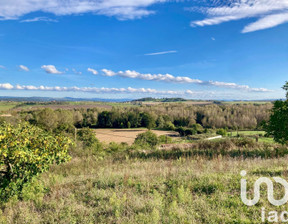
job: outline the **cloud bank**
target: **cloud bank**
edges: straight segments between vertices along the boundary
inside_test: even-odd
[[[234,0],[222,1],[214,0],[210,6],[206,7],[195,7],[189,9],[192,11],[199,11],[206,15],[206,19],[191,22],[191,27],[198,26],[202,26],[215,25],[235,20],[239,20],[249,18],[256,18],[256,21],[247,25],[243,28],[242,33],[246,33],[271,28],[288,22],[288,0]]]
[[[100,94],[101,93],[125,93],[130,94],[128,93],[134,94],[132,93],[142,94],[140,93],[147,94],[155,94],[174,95],[185,94],[185,92],[177,91],[163,91],[147,88],[130,88],[132,87],[124,88],[107,88],[101,87],[103,88],[89,87],[76,87],[78,86],[70,87],[58,87],[60,86],[51,87],[40,85],[42,86],[24,85],[14,85],[14,86],[9,83],[2,83],[4,84],[0,84],[0,90],[20,90],[41,91],[49,91],[70,92],[79,92],[96,93]]]
[[[102,72],[104,76],[108,76],[110,77],[114,76],[118,76],[126,78],[138,79],[152,81],[160,81],[172,83],[188,83],[202,85],[219,87],[226,88],[241,90],[253,92],[270,92],[272,91],[264,88],[252,88],[247,85],[239,85],[235,83],[230,83],[215,81],[204,81],[197,79],[192,79],[188,77],[176,76],[174,76],[170,74],[142,74],[138,72],[129,70],[116,72],[112,71],[113,70],[102,69]]]
[[[122,0],[124,1],[116,0],[51,0],[47,1],[47,0],[1,0],[0,7],[0,20],[17,19],[22,16],[30,13],[40,11],[57,15],[68,15],[88,13],[94,13],[99,15],[114,16],[121,20],[126,19],[134,19],[149,15],[155,12],[146,8],[154,4],[164,2],[169,0]]]

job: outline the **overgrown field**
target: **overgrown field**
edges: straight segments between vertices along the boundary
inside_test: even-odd
[[[191,156],[178,155],[169,158],[151,157],[131,156],[131,152],[136,152],[134,148],[127,149],[128,153],[122,151],[109,154],[100,154],[91,148],[76,147],[70,153],[73,159],[68,163],[52,167],[49,172],[43,174],[28,187],[24,189],[20,200],[13,197],[7,204],[2,205],[1,216],[1,223],[152,223],[261,223],[261,208],[264,207],[268,210],[275,210],[279,211],[288,210],[287,206],[275,207],[269,204],[263,187],[263,196],[257,206],[249,207],[243,204],[240,197],[240,170],[247,170],[248,187],[252,190],[252,185],[256,179],[262,176],[280,176],[288,180],[287,157],[288,149],[283,149],[286,153],[275,155],[272,148],[277,146],[271,146],[270,158],[261,158],[261,144],[251,143],[250,150],[257,156],[249,158],[242,153],[234,157],[218,155],[213,158],[202,154]],[[231,151],[235,146],[240,151],[245,151],[245,145],[240,146],[235,143],[233,147],[221,139],[222,144],[215,142],[199,143],[198,149],[202,147],[213,154],[213,148]],[[250,190],[249,196],[254,197]],[[160,150],[152,150],[151,153],[156,152]],[[275,188],[280,190],[280,185]]]

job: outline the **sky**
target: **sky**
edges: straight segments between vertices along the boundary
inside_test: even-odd
[[[0,0],[0,96],[15,96],[68,97],[83,98],[132,99],[146,97],[181,97],[189,99],[232,100],[284,99],[285,94],[281,88],[288,79],[288,0],[168,0],[12,0]]]

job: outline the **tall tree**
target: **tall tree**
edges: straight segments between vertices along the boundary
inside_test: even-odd
[[[283,87],[284,90],[286,90],[286,101],[275,101],[273,108],[271,112],[270,119],[266,126],[266,129],[267,133],[273,136],[275,141],[280,143],[283,144],[287,144],[288,142],[288,82],[286,82],[286,83]]]

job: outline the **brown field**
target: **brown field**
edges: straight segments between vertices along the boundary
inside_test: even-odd
[[[134,141],[137,135],[146,131],[148,130],[146,129],[95,129],[96,135],[97,138],[102,142],[108,143],[110,142],[114,142],[118,143],[125,142],[129,144],[132,144]],[[179,133],[172,131],[152,130],[155,133],[159,136],[162,135],[166,135],[172,137],[177,137]]]
[[[63,105],[59,104],[61,105],[41,105],[29,106],[21,107],[14,109],[14,111],[31,110],[37,110],[41,109],[50,108],[54,110],[61,109],[69,110],[76,109],[86,109],[99,108],[108,109],[112,109],[112,106],[103,104],[93,104],[73,105]]]
[[[161,104],[168,104],[168,103],[172,104],[181,103],[189,105],[209,105],[215,103],[212,101],[189,101],[173,102],[152,102],[146,101],[148,102],[141,102],[142,105],[151,106],[153,106]]]

